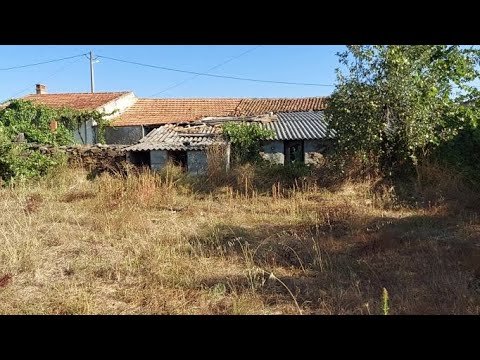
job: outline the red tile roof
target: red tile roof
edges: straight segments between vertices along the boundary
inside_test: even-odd
[[[234,113],[240,99],[215,99],[139,99],[112,123],[115,126],[140,125],[149,125],[187,121],[191,121],[208,116],[227,116]]]
[[[81,93],[37,94],[31,94],[23,97],[24,100],[28,100],[40,104],[55,108],[69,107],[78,110],[94,110],[102,106],[119,97],[129,93],[130,92],[105,92],[101,93]]]
[[[204,117],[231,116],[249,116],[260,115],[272,112],[284,112],[318,110],[323,110],[326,105],[326,97],[311,97],[309,98],[291,98],[287,99],[277,98],[250,99],[236,98],[159,99],[140,99],[112,122],[114,126],[145,125],[154,125],[197,120]]]
[[[252,116],[265,114],[271,112],[275,113],[280,112],[295,112],[300,111],[323,110],[326,106],[326,97],[310,97],[308,98],[275,98],[253,99],[245,99],[240,104],[236,115],[247,116]]]

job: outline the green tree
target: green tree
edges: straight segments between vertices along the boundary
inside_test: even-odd
[[[480,56],[479,50],[458,46],[436,45],[393,45],[357,46],[347,46],[347,51],[338,54],[343,70],[337,69],[337,83],[336,88],[330,99],[326,115],[330,128],[336,131],[340,151],[373,155],[387,174],[392,174],[393,170],[405,170],[416,164],[430,154],[431,150],[456,136],[466,126],[476,126],[479,118],[478,106],[465,106],[465,101],[477,105],[480,92],[470,83],[479,76],[478,68]]]

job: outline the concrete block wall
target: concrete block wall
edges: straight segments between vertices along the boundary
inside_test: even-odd
[[[111,127],[107,127],[105,130],[105,136],[106,144],[118,144],[129,145],[137,143],[141,139],[143,138],[144,134],[143,128],[140,124],[139,126],[133,126]]]
[[[202,174],[206,172],[207,166],[207,155],[205,151],[188,151],[187,154],[187,159],[188,173],[195,174]]]
[[[150,159],[151,169],[154,170],[159,170],[163,168],[167,163],[168,159],[168,155],[166,150],[153,150],[151,151],[150,152]]]

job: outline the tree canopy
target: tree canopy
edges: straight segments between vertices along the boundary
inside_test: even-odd
[[[432,149],[453,138],[465,127],[476,127],[479,119],[479,92],[472,84],[473,80],[478,79],[479,73],[480,51],[472,47],[437,45],[350,45],[345,52],[338,54],[343,69],[337,69],[337,83],[336,88],[330,99],[326,114],[330,127],[336,131],[341,151],[353,152],[374,155],[383,160],[380,162],[388,167],[409,164],[416,164],[430,153]]]

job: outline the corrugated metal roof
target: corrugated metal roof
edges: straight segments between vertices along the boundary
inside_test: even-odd
[[[129,151],[170,150],[202,150],[211,145],[225,143],[221,136],[221,128],[207,125],[202,125],[190,127],[186,127],[171,125],[165,125],[153,130],[136,144],[125,149]]]
[[[301,112],[279,113],[277,115],[278,121],[258,123],[265,129],[271,130],[275,133],[274,140],[304,140],[328,138],[332,136],[333,132],[328,131],[323,111],[309,111],[307,112]]]
[[[217,143],[225,143],[221,135],[222,131],[221,122],[214,125],[200,124],[196,126],[184,126],[168,124],[155,129],[146,136],[137,144],[127,148],[128,151],[171,150],[202,150],[211,145]],[[265,129],[272,130],[274,133],[273,140],[307,140],[320,139],[332,137],[334,133],[328,131],[323,111],[310,111],[304,112],[279,113],[270,117],[271,121],[259,121],[245,122],[248,124],[256,124]]]

